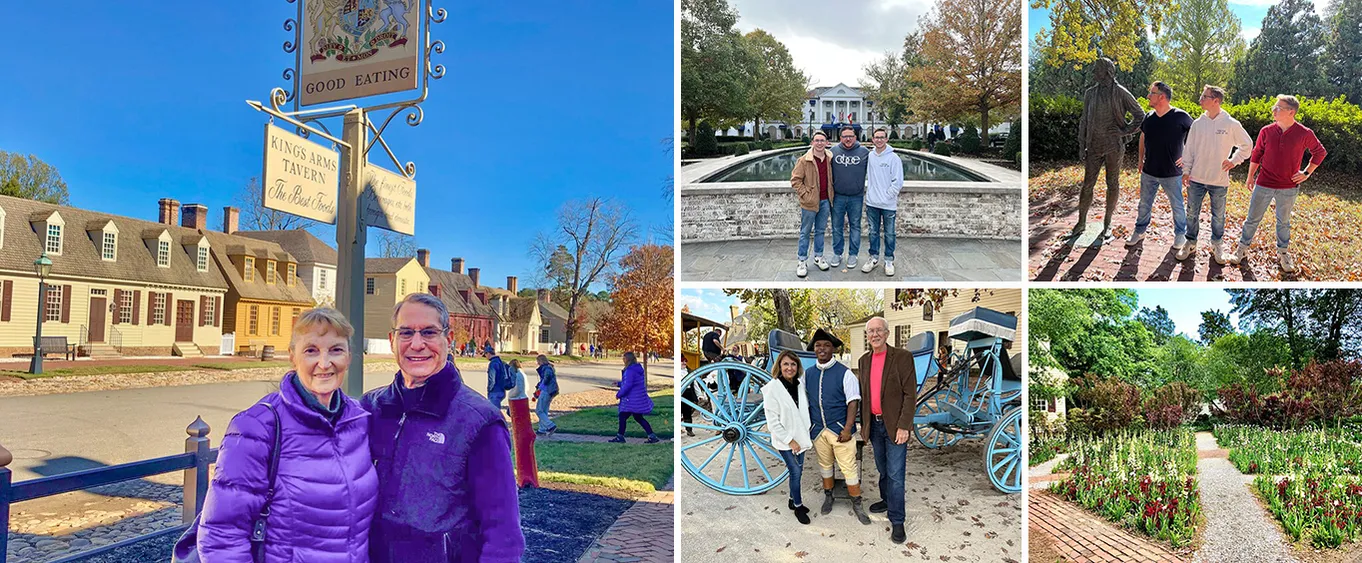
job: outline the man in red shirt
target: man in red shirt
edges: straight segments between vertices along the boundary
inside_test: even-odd
[[[1301,184],[1317,169],[1328,153],[1312,130],[1295,121],[1300,104],[1294,96],[1279,94],[1272,110],[1274,122],[1261,129],[1251,154],[1246,186],[1253,186],[1252,196],[1240,239],[1228,261],[1238,265],[1245,256],[1268,205],[1275,200],[1276,228],[1278,259],[1283,273],[1294,273],[1297,269],[1288,252],[1290,236],[1290,215]],[[1311,161],[1304,171],[1299,168],[1306,150],[1311,153]]]
[[[879,488],[882,500],[871,505],[870,512],[886,512],[892,528],[891,540],[896,543],[906,542],[905,523],[905,482],[907,443],[913,428],[913,419],[916,406],[916,378],[912,354],[905,350],[887,345],[889,326],[884,318],[876,317],[868,321],[865,330],[872,349],[859,359],[857,374],[861,389],[861,417],[863,438],[872,445],[876,467],[879,474]]]

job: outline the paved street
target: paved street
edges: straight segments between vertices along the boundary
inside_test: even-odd
[[[895,277],[885,276],[882,266],[870,273],[862,273],[859,268],[868,256],[868,241],[862,241],[858,267],[848,272],[844,261],[839,267],[823,271],[814,266],[810,249],[809,271],[805,281],[861,282],[922,281],[1022,281],[1021,242],[1013,240],[1001,240],[898,237],[895,251]],[[796,272],[798,239],[777,239],[692,243],[682,243],[681,279],[688,281],[799,281]],[[824,257],[832,257],[831,239],[825,245]]]

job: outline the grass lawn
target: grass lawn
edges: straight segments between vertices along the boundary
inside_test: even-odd
[[[540,478],[544,481],[604,487],[644,495],[649,494],[666,484],[674,472],[672,444],[628,444],[581,442],[544,441],[536,441],[535,449]]]
[[[595,407],[578,410],[552,419],[558,426],[559,432],[566,433],[608,436],[616,436],[618,420],[618,407]],[[653,413],[645,417],[658,436],[665,439],[672,438],[674,434],[673,419],[674,399],[672,390],[668,389],[650,393],[654,401]],[[646,437],[640,426],[631,418],[626,425],[626,437]]]
[[[153,373],[183,371],[193,369],[192,366],[182,366],[159,364],[132,364],[128,365],[98,366],[45,369],[43,373],[36,375],[30,374],[25,370],[0,370],[0,375],[8,375],[27,380],[49,377],[68,376],[79,376],[134,373]]]

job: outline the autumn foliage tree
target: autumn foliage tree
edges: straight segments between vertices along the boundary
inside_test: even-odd
[[[620,262],[621,272],[610,279],[613,308],[600,322],[600,331],[604,345],[614,350],[639,352],[646,367],[648,353],[670,354],[673,346],[674,326],[673,303],[674,298],[673,247],[649,244],[633,247]]]
[[[922,65],[913,70],[915,80],[922,84],[922,97],[918,100],[929,113],[940,119],[953,119],[967,115],[977,115],[986,142],[990,121],[990,112],[1017,113],[1021,99],[1021,6],[1019,0],[938,0],[933,12],[921,20],[922,41],[921,50]]]

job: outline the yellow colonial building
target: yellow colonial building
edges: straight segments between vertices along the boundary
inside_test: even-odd
[[[277,355],[284,356],[291,338],[293,323],[302,312],[314,306],[311,292],[299,277],[297,260],[276,243],[224,233],[204,230],[204,235],[213,247],[213,258],[224,275],[229,287],[223,311],[223,333],[231,336],[235,352],[242,355],[260,355],[266,346],[273,346]],[[229,218],[232,223],[227,229],[234,231],[235,221]]]
[[[949,324],[952,319],[977,307],[982,307],[1018,316],[1016,339],[1010,344],[1009,355],[1019,354],[1025,347],[1026,338],[1021,289],[978,289],[978,301],[974,301],[976,289],[960,289],[957,296],[944,298],[940,311],[929,305],[910,307],[897,307],[899,292],[904,290],[884,290],[884,316],[890,327],[889,345],[901,347],[913,336],[922,332],[935,332],[938,349],[944,343],[950,343],[957,353],[962,346],[949,338]],[[867,318],[858,320],[850,325],[851,340],[847,344],[851,366],[870,348],[865,333]]]
[[[430,277],[414,256],[402,258],[371,258],[365,260],[364,335],[367,340],[386,342],[392,326],[392,313],[396,304],[409,293],[429,293]],[[381,348],[382,342],[370,342],[370,352],[383,352],[383,350],[376,350],[372,347],[377,345]]]

